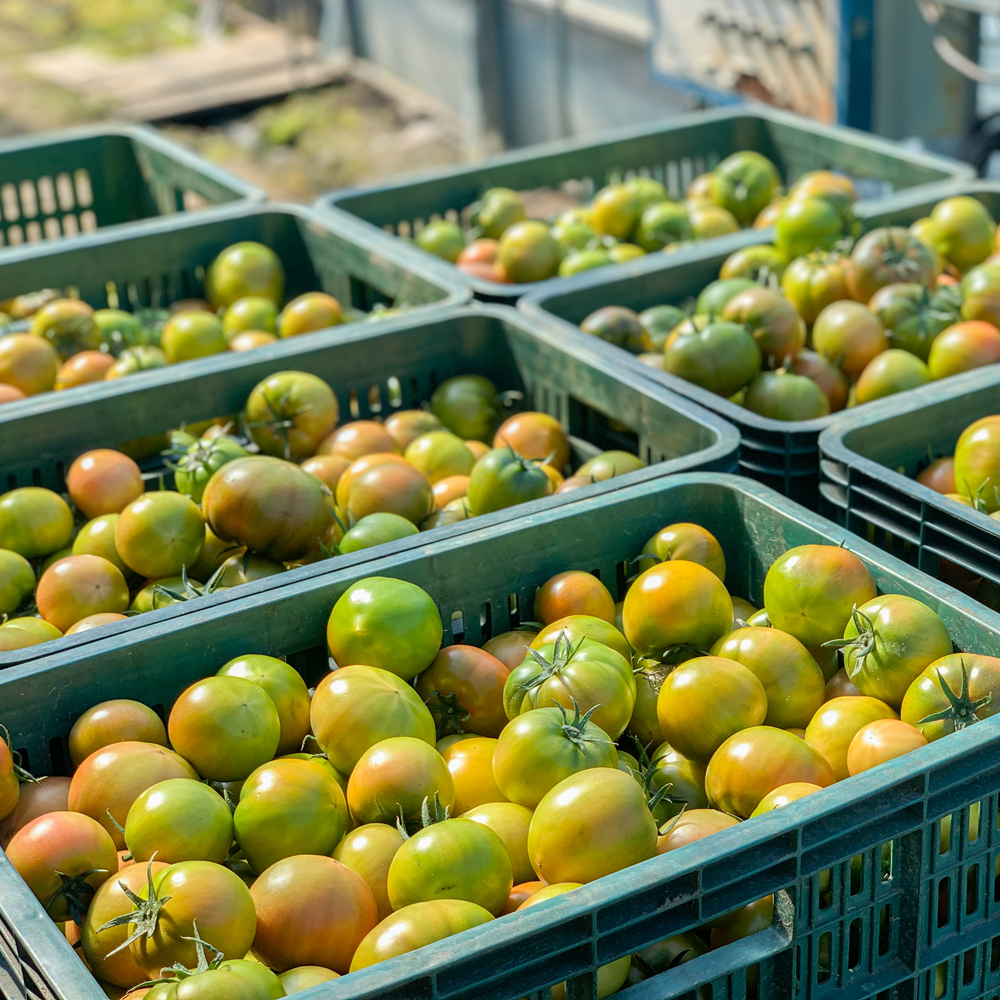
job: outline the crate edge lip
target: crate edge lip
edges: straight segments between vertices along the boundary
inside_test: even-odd
[[[735,467],[740,445],[740,433],[728,420],[663,387],[651,384],[631,385],[620,369],[608,365],[585,344],[565,346],[548,330],[538,328],[509,306],[473,303],[455,307],[428,308],[416,317],[404,315],[381,321],[377,329],[358,322],[311,335],[311,339],[290,338],[231,359],[223,354],[202,372],[254,366],[261,362],[263,353],[275,354],[274,362],[293,361],[296,354],[359,342],[378,335],[404,332],[409,327],[447,321],[486,319],[518,326],[523,331],[595,368],[603,368],[629,388],[711,431],[716,440],[705,448],[585,488],[586,496],[556,501],[552,495],[532,502],[532,509],[518,513],[516,506],[438,529],[440,539],[452,538],[558,509],[589,497],[610,495],[633,485],[635,476],[643,482],[684,473],[661,467],[690,462],[697,456],[700,463],[719,463],[729,459]],[[292,580],[280,574],[201,598],[198,607],[189,609],[181,602],[110,626],[104,636],[120,638],[157,623],[148,620],[150,614],[159,621],[179,619],[242,599],[338,571],[322,562],[287,571],[298,576]],[[143,373],[143,386],[127,379],[81,387],[80,405],[88,401],[126,397],[139,388],[175,384],[169,367]],[[366,557],[363,550],[337,559],[353,566],[390,555],[407,553],[428,544],[425,534],[421,533],[381,545],[389,549]],[[4,412],[12,407],[0,408],[0,431],[43,410],[58,408],[51,392],[25,401],[28,412]],[[42,650],[44,643],[0,653],[0,672],[53,655]],[[79,650],[99,638],[94,629],[50,640],[64,650]]]

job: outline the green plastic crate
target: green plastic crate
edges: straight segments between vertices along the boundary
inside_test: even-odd
[[[488,376],[501,391],[523,392],[526,406],[555,415],[569,431],[576,464],[608,449],[625,449],[641,455],[650,466],[577,492],[549,497],[438,530],[452,535],[550,510],[582,495],[615,491],[628,484],[686,470],[735,471],[739,434],[722,419],[661,388],[643,384],[635,388],[603,366],[587,347],[563,346],[551,332],[537,331],[510,308],[491,306],[353,324],[322,333],[301,336],[241,354],[210,357],[179,381],[174,366],[66,393],[37,396],[21,404],[0,406],[0,491],[34,484],[62,491],[67,468],[79,454],[96,447],[118,448],[126,441],[156,435],[178,425],[238,413],[255,385],[272,373],[290,369],[310,372],[326,380],[337,394],[343,420],[381,418],[428,401],[435,387],[454,375],[477,374]],[[260,582],[127,619],[107,628],[119,636],[143,626],[153,617],[189,614],[209,604],[240,599],[244,594],[283,586],[373,557],[371,549],[281,574]],[[23,649],[0,653],[0,667],[48,655],[56,646],[77,648],[95,638],[96,629]],[[422,534],[385,545],[378,552],[424,547],[429,535]],[[171,477],[157,452],[143,466],[153,484],[162,472]]]
[[[264,201],[264,192],[213,165],[145,126],[111,124],[0,141],[0,261],[5,257],[5,248],[84,234],[102,229],[240,200]]]
[[[760,818],[611,876],[565,896],[314,989],[315,1000],[514,1000],[569,979],[572,1000],[591,1000],[594,969],[647,944],[699,925],[767,894],[777,893],[777,918],[769,930],[665,973],[636,989],[643,1000],[708,997],[718,1000],[851,1000],[876,995],[997,936],[1000,898],[993,876],[1000,847],[997,806],[1000,786],[1000,718],[993,718]],[[654,480],[456,537],[428,540],[427,545],[141,629],[0,672],[0,718],[11,731],[13,745],[39,773],[65,773],[67,733],[79,712],[104,699],[129,696],[166,709],[186,686],[237,655],[253,652],[287,656],[312,684],[329,669],[324,627],[336,598],[358,578],[385,574],[418,583],[436,600],[450,639],[478,644],[530,616],[534,592],[551,574],[573,568],[597,572],[616,596],[622,595],[627,565],[653,532],[672,521],[697,521],[717,536],[727,556],[727,585],[759,602],[767,567],[789,547],[806,543],[845,544],[867,564],[881,590],[923,599],[943,617],[958,648],[997,651],[1000,616],[775,493],[744,478],[698,472]],[[21,979],[43,978],[62,1000],[100,1000],[102,993],[0,855],[0,922]],[[953,816],[949,850],[941,852],[938,819]],[[979,837],[969,837],[969,806],[981,802]],[[953,982],[941,1000],[965,1000],[962,986]],[[824,906],[819,887],[827,871],[833,900]]]
[[[995,365],[907,393],[905,399],[883,401],[850,414],[821,435],[821,512],[905,560],[935,575],[942,571],[942,562],[963,568],[967,580],[985,576],[1000,585],[1000,522],[968,508],[918,483],[913,477],[929,463],[929,447],[934,457],[951,454],[964,428],[981,417],[1000,413],[1000,371]]]
[[[487,189],[496,185],[525,190],[579,182],[587,199],[607,183],[639,174],[651,176],[665,184],[671,197],[679,199],[693,179],[736,151],[754,150],[772,159],[786,184],[810,169],[831,168],[854,178],[862,198],[880,198],[893,191],[975,174],[967,164],[902,148],[899,144],[855,130],[824,125],[806,118],[760,106],[740,106],[679,116],[655,124],[602,133],[600,137],[534,146],[501,156],[479,166],[455,169],[412,180],[404,180],[367,188],[334,192],[316,201],[317,209],[362,221],[370,232],[378,231],[385,244],[431,264],[438,272],[454,275],[481,300],[509,302],[540,288],[562,287],[565,278],[534,284],[501,284],[471,277],[398,237],[415,235],[428,222],[441,217],[454,219]],[[762,231],[749,230],[711,241],[710,245],[734,248],[761,241]]]
[[[718,275],[719,269],[733,248],[707,245],[667,258],[656,254],[616,268],[600,269],[566,280],[558,287],[542,288],[518,302],[518,309],[537,322],[553,325],[566,340],[595,339],[579,331],[579,323],[594,310],[614,303],[639,311],[663,303],[680,304],[694,297]],[[680,378],[646,366],[624,350],[600,342],[597,346],[610,361],[626,368],[633,378],[655,381],[721,415],[736,426],[741,434],[740,471],[815,510],[819,502],[819,434],[845,417],[844,412],[805,421],[781,421],[764,417]],[[865,231],[887,225],[907,225],[928,214],[937,202],[952,194],[970,194],[979,198],[1000,220],[1000,184],[977,181],[960,181],[902,193],[881,203],[857,207]],[[908,393],[894,397],[896,403],[909,397]],[[870,412],[867,405],[856,412]]]

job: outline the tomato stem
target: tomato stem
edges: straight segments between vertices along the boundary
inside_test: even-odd
[[[939,712],[933,713],[919,720],[918,725],[939,721],[952,722],[955,732],[981,720],[977,712],[991,703],[993,692],[988,692],[985,696],[974,701],[970,698],[968,673],[965,663],[962,661],[962,685],[960,694],[956,695],[942,676],[940,669],[936,668],[935,673],[939,685],[949,702],[949,707]]]

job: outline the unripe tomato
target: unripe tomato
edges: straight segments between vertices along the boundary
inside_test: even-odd
[[[261,332],[272,335],[276,334],[277,306],[273,300],[259,296],[247,296],[232,303],[226,310],[223,317],[223,331],[231,346],[234,337],[241,333],[249,331]]]
[[[77,299],[63,298],[45,303],[32,317],[31,335],[44,339],[54,347],[63,361],[80,351],[97,349],[101,343],[101,332],[94,320],[94,310],[88,304]]]
[[[968,498],[977,497],[981,500],[985,513],[991,514],[1000,508],[1000,502],[997,498],[997,489],[1000,485],[1000,416],[992,415],[974,421],[962,433],[955,447],[954,464],[954,474],[959,493]],[[0,508],[4,502],[0,499]]]
[[[774,290],[758,287],[740,292],[727,303],[721,316],[724,320],[744,325],[754,338],[763,357],[773,363],[780,364],[793,357],[806,345],[806,326],[793,304],[783,295]]]
[[[845,670],[841,667],[827,682],[824,701],[829,702],[835,698],[850,696],[854,697],[861,696],[861,692],[853,683]]]
[[[339,978],[339,974],[331,970],[316,966],[302,966],[279,974],[278,978],[287,996],[309,989],[314,986]]]
[[[463,439],[473,439],[485,442],[491,440],[496,424],[498,412],[498,394],[496,388],[490,380],[482,376],[467,375],[450,378],[436,389],[430,401],[431,411],[445,427]]]
[[[160,718],[152,709],[141,703],[126,699],[117,699],[99,703],[78,717],[69,734],[68,747],[73,765],[78,767],[93,753],[112,744],[125,741],[132,741],[166,746],[167,740],[166,731]]]
[[[380,463],[350,480],[347,508],[353,519],[359,520],[373,513],[391,513],[405,518],[417,526],[434,510],[434,499],[432,485],[423,472],[408,463]],[[464,448],[464,444],[455,438],[456,442]]]
[[[143,494],[144,487],[140,469],[132,459],[122,453],[109,449],[99,449],[85,452],[73,462],[67,474],[67,489],[73,501],[85,516],[90,519],[106,514],[121,512],[128,504]]]
[[[747,388],[743,401],[746,408],[771,419],[784,420],[810,420],[825,416],[830,412],[829,400],[819,386],[812,379],[784,370],[773,372],[763,372],[754,379]]]
[[[856,383],[856,402],[861,404],[924,385],[931,381],[931,374],[926,364],[913,354],[905,350],[897,349],[890,349],[881,353],[868,364]]]
[[[821,786],[813,783],[798,781],[779,786],[764,796],[751,815],[752,818],[782,807],[805,796],[821,790]]]
[[[59,495],[50,490],[39,487],[21,487],[0,496],[0,549],[8,549],[28,559],[46,556],[68,546],[73,536],[73,516],[69,507]]]
[[[631,659],[632,651],[627,640],[617,627],[605,619],[586,614],[571,614],[547,624],[539,633],[529,638],[529,648],[538,649],[553,642],[563,632],[571,644],[575,644],[584,638],[593,640],[611,648],[627,659]],[[515,666],[519,666],[523,660],[523,655]]]
[[[385,431],[394,441],[400,452],[404,451],[413,440],[425,433],[441,429],[443,425],[437,416],[427,410],[401,410],[394,413],[385,420],[383,427]]]
[[[814,251],[831,249],[844,236],[845,220],[843,214],[836,205],[824,198],[803,196],[788,199],[778,210],[774,223],[776,248],[790,260],[808,254]]]
[[[626,637],[639,654],[660,658],[664,651],[674,646],[692,646],[698,649],[708,649],[719,638],[730,631],[733,619],[732,600],[719,578],[709,570],[695,563],[678,560],[659,564],[643,572],[628,591],[623,606],[623,626]]]
[[[847,378],[857,378],[875,357],[888,349],[889,342],[882,325],[878,318],[859,302],[847,301],[838,301],[826,307],[819,315],[814,324],[812,334],[814,349],[829,362],[839,367]]]
[[[833,770],[824,757],[806,741],[781,729],[765,726],[758,726],[747,729],[729,738],[713,755],[706,772],[706,790],[709,801],[714,807],[747,819],[767,794],[780,786],[793,782],[808,782],[826,788],[836,780]]]
[[[350,490],[354,481],[366,472],[383,464],[393,464],[404,466],[409,464],[403,456],[390,452],[372,452],[353,460],[342,473],[337,482],[335,495],[337,504],[341,507],[346,508],[350,495]],[[322,456],[333,458],[341,456]]]
[[[980,320],[967,320],[950,325],[938,335],[931,345],[928,360],[928,368],[933,379],[938,379],[1000,362],[1000,330],[991,323]]]
[[[0,338],[0,382],[17,388],[26,396],[53,390],[60,364],[57,350],[47,341],[28,333],[13,333]]]
[[[533,628],[521,627],[497,635],[484,643],[482,648],[498,659],[509,671],[519,666],[525,658],[527,649],[538,634]]]
[[[780,281],[788,263],[787,259],[771,244],[757,244],[736,251],[729,256],[720,268],[719,278],[723,280],[736,277],[748,278],[756,282],[769,280],[772,275]],[[676,326],[684,316],[678,315],[670,327]],[[655,309],[676,309],[676,307],[651,307]],[[647,314],[653,310],[646,310]]]
[[[656,852],[656,825],[647,807],[643,790],[631,775],[617,769],[599,767],[585,770],[566,778],[551,789],[535,809],[529,829],[528,852],[535,872],[547,883],[570,881],[586,883],[652,857]],[[566,844],[574,844],[574,850],[567,851]]]
[[[837,780],[842,780],[850,775],[847,766],[847,753],[854,736],[868,723],[881,719],[894,719],[898,717],[895,711],[887,704],[875,698],[865,696],[857,697],[846,696],[834,698],[823,705],[806,728],[805,741],[822,755],[830,765]]]
[[[583,615],[596,617],[608,622],[614,622],[614,600],[606,587],[597,577],[582,571],[568,571],[549,578],[536,593],[534,604],[534,613],[537,619],[546,625],[568,616]]]
[[[451,502],[467,496],[469,484],[469,475],[452,475],[439,480],[431,487],[434,499],[435,511],[440,511]]]
[[[962,273],[985,260],[993,251],[996,224],[983,203],[972,196],[962,195],[944,199],[935,206],[930,216],[935,236],[935,248]]]
[[[660,801],[653,810],[653,816],[659,826],[685,809],[691,810],[704,808],[708,804],[705,789],[705,765],[682,755],[664,741],[656,749],[650,761],[653,771],[648,777],[647,791],[654,794],[667,785],[669,794]],[[642,773],[637,764],[633,771],[633,777]],[[619,760],[620,767],[623,755],[620,751]]]
[[[852,297],[860,303],[868,303],[879,289],[890,284],[902,282],[933,286],[937,276],[937,265],[934,252],[906,229],[901,227],[884,227],[868,233],[856,243],[851,254],[851,266],[847,277]]]
[[[344,322],[343,310],[339,300],[323,292],[308,292],[295,298],[285,306],[277,320],[277,333],[281,339],[338,326]]]
[[[460,227],[455,222],[439,219],[426,224],[417,235],[415,241],[417,246],[429,253],[453,263],[457,260],[465,245],[465,238]]]
[[[132,576],[132,572],[121,558],[115,545],[115,533],[119,518],[119,514],[106,514],[87,522],[78,532],[71,548],[73,555],[88,555],[101,557],[116,567],[127,582]]]
[[[433,430],[419,436],[407,446],[404,456],[407,461],[425,476],[432,485],[448,477],[469,475],[475,463],[475,459],[472,453],[462,440],[448,430]]]
[[[515,890],[517,885],[533,878],[534,874],[527,851],[527,839],[532,813],[530,809],[513,802],[487,802],[464,814],[464,818],[488,827],[503,841],[511,860]]]
[[[376,901],[379,921],[384,919],[394,910],[388,898],[387,883],[388,870],[395,853],[404,842],[404,838],[397,828],[383,823],[373,823],[359,826],[347,833],[332,853],[334,858],[362,877],[370,888]]]
[[[282,299],[284,290],[284,271],[280,260],[275,252],[268,247],[252,241],[243,241],[232,245],[221,252],[210,265],[205,279],[205,294],[213,309],[227,308],[238,300],[250,296],[265,297],[279,304]]]
[[[539,463],[521,457],[512,448],[505,447],[494,449],[476,463],[471,472],[467,499],[472,516],[479,516],[550,495],[553,491],[552,482]]]
[[[53,388],[58,392],[81,385],[102,381],[116,360],[112,354],[97,350],[87,350],[75,355],[63,363],[58,370]]]
[[[507,722],[503,704],[503,691],[509,672],[501,662],[484,650],[469,645],[456,644],[440,649],[431,665],[416,680],[416,690],[445,729],[492,737],[498,736]]]
[[[401,454],[402,450],[383,425],[370,420],[359,420],[347,423],[331,433],[321,442],[316,450],[317,454],[325,454],[341,456],[352,462],[366,455],[376,453],[392,453]]]
[[[180,493],[165,490],[143,494],[123,508],[116,527],[115,544],[121,558],[134,572],[153,579],[179,575],[182,569],[195,563],[201,551],[205,538],[205,520],[197,505],[189,498]]]
[[[668,338],[664,351],[663,370],[725,397],[731,396],[748,383],[760,372],[762,362],[761,353],[756,341],[743,325],[722,320],[709,322],[702,330],[687,330],[686,326],[677,328],[681,332]]]
[[[849,299],[850,295],[847,281],[848,259],[839,253],[821,251],[794,258],[781,276],[781,287],[804,321],[811,326],[824,308],[834,302]]]
[[[747,905],[728,915],[720,921],[713,923],[710,935],[710,942],[713,950],[769,928],[773,920],[773,896],[770,895]]]
[[[286,371],[273,374],[259,383],[251,392],[247,400],[244,413],[250,435],[263,453],[293,461],[301,461],[315,454],[320,444],[335,429],[339,416],[339,407],[336,397],[326,382],[312,374],[296,371]]]
[[[327,674],[317,687],[311,704],[310,715],[312,727],[320,746],[336,769],[349,775],[362,756],[374,745],[391,737],[402,735],[415,737],[433,747],[435,740],[435,724],[430,712],[410,685],[389,671],[362,665],[351,665]]]
[[[546,886],[543,882],[537,880],[533,880],[513,885],[507,904],[500,915],[516,912],[525,901]]]
[[[563,470],[569,461],[570,453],[569,440],[560,422],[549,414],[538,412],[523,412],[510,417],[502,424],[496,433],[493,443],[494,448],[510,447],[525,458],[546,462],[558,470]]]
[[[337,486],[342,476],[351,464],[348,459],[341,456],[329,455],[316,455],[301,463],[301,468],[310,474],[315,476],[332,491],[336,491]]]
[[[973,723],[989,717],[1000,710],[1000,659],[978,654],[958,653],[945,656],[928,665],[911,684],[903,698],[900,714],[902,720],[916,727],[928,741],[932,741]]]
[[[585,478],[594,482],[601,482],[645,467],[645,462],[637,456],[628,452],[617,450],[611,450],[600,453],[581,465],[575,474],[575,478]]]
[[[588,315],[580,324],[580,328],[583,332],[596,337],[614,346],[636,353],[652,349],[654,342],[639,319],[634,310],[619,306],[605,306]],[[607,253],[602,250],[574,256],[581,257],[590,257]],[[602,264],[610,263],[610,258],[606,256],[598,256],[597,261]],[[497,440],[495,447],[502,443]],[[685,317],[682,314],[678,322]]]
[[[543,280],[556,275],[562,256],[562,249],[551,234],[550,227],[545,223],[533,219],[516,223],[508,228],[500,238],[497,250],[497,261],[508,279],[514,283],[529,283]],[[594,227],[600,229],[596,218]]]
[[[713,572],[721,581],[725,580],[726,565],[725,556],[719,542],[710,532],[696,524],[682,522],[669,525],[659,531],[647,541],[642,550],[642,556],[650,555],[661,561],[682,560],[698,563]]]
[[[855,775],[927,744],[927,740],[917,728],[903,721],[895,719],[883,719],[867,724],[855,736],[848,749],[847,758],[847,767],[850,774]]]
[[[916,477],[916,481],[929,488],[943,494],[954,493],[958,490],[955,482],[954,457],[948,456],[934,460],[921,472]]]
[[[68,793],[71,780],[67,777],[43,777],[35,781],[28,781],[18,789],[18,781],[12,766],[14,762],[5,743],[0,751],[0,784],[3,788],[2,797],[4,803],[0,808],[0,815],[9,806],[12,798],[17,802],[0,822],[0,849],[5,849],[15,833],[33,820],[47,813],[59,811],[68,811]]]
[[[34,591],[36,583],[35,573],[31,565],[25,557],[18,553],[7,549],[0,549],[0,615],[9,615],[15,612],[24,600]]]

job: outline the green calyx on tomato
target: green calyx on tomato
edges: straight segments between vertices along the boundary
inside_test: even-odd
[[[177,490],[200,504],[208,481],[215,472],[230,461],[247,456],[247,452],[237,440],[229,435],[224,434],[208,439],[200,438],[189,446],[181,457],[175,468],[175,482]]]
[[[942,675],[940,669],[935,670],[936,679],[948,702],[948,707],[940,711],[925,716],[917,722],[918,726],[938,722],[951,723],[955,732],[981,720],[980,712],[992,703],[992,692],[987,692],[983,697],[973,700],[970,696],[970,689],[968,671],[964,663],[961,667],[962,675],[962,684],[960,693],[956,695]]]

